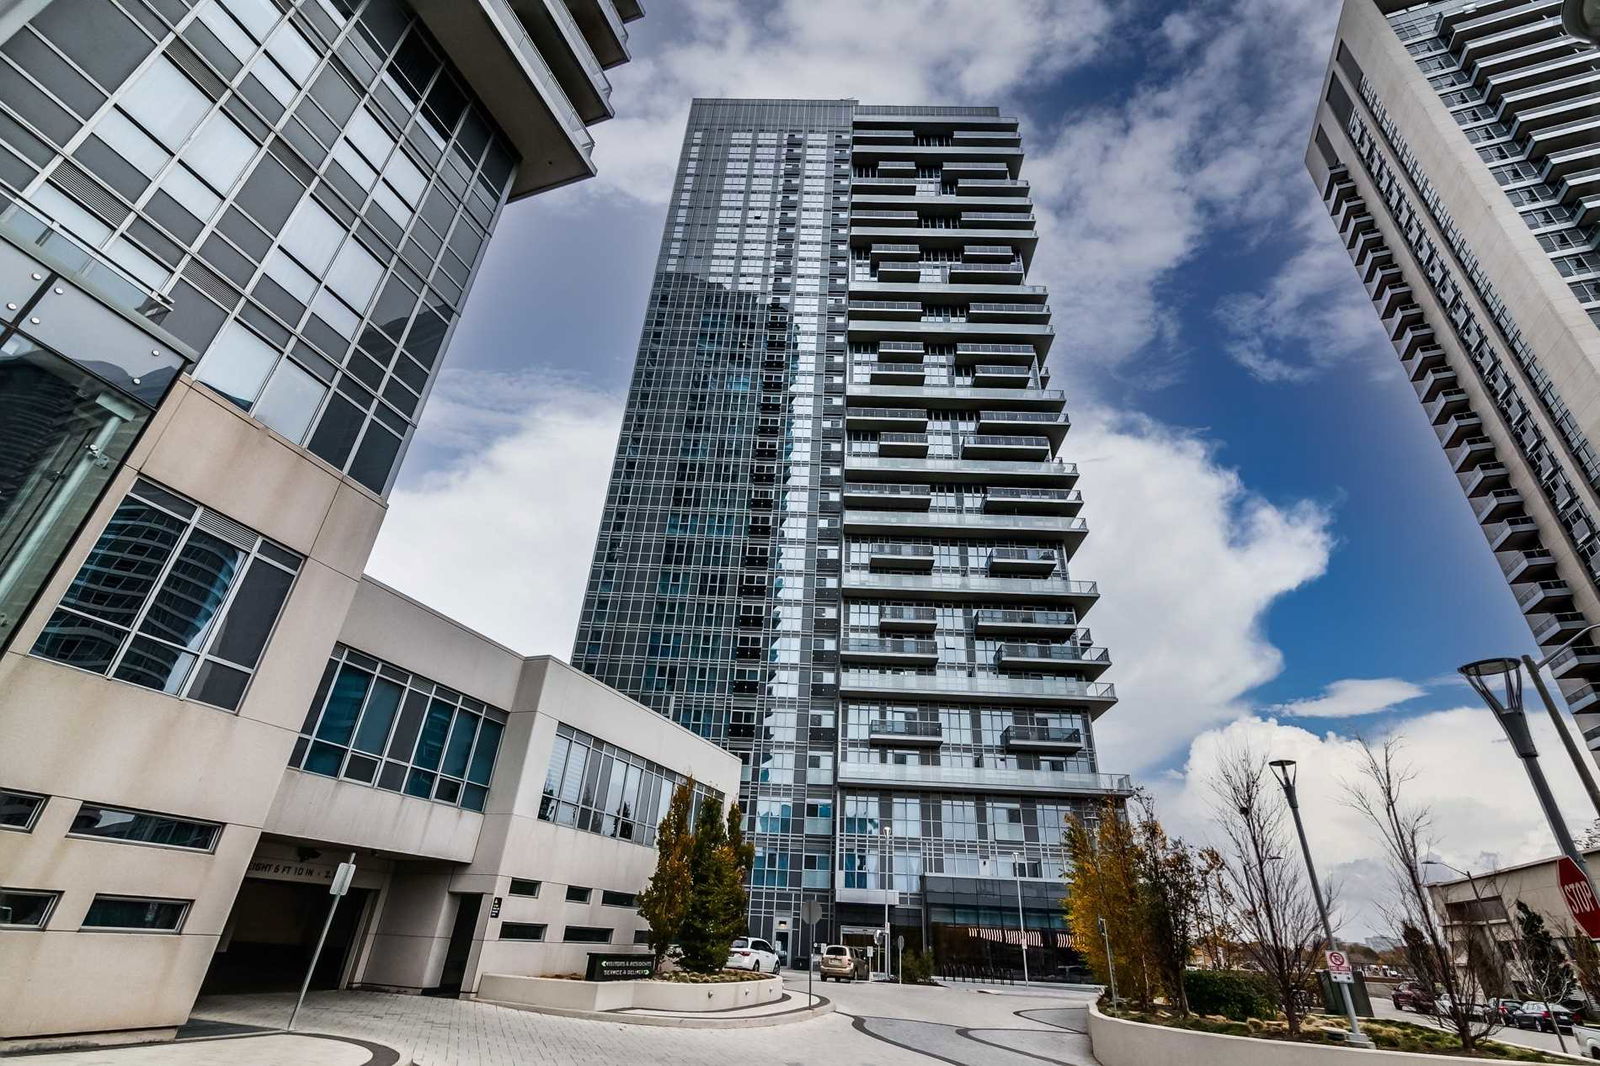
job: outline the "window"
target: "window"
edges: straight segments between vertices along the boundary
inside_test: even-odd
[[[562,723],[553,746],[538,818],[647,846],[654,846],[656,828],[666,812],[674,790],[683,779],[673,771]],[[707,797],[721,805],[721,794],[696,784],[694,810]]]
[[[648,928],[634,930],[633,939],[635,945],[649,945],[651,930]]]
[[[569,886],[566,891],[566,900],[569,902],[582,903],[586,903],[590,902],[592,891],[590,888],[578,886]]]
[[[180,929],[190,901],[96,894],[82,922],[82,928],[121,931],[143,931],[176,932]]]
[[[116,511],[35,644],[32,654],[138,685],[234,711],[238,707],[302,559],[235,522],[141,479]]]
[[[538,897],[541,885],[541,881],[512,878],[508,894],[521,896]]]
[[[91,837],[134,843],[142,843],[205,851],[210,851],[215,845],[222,827],[213,823],[194,821],[163,815],[84,803],[80,807],[68,835]]]
[[[28,831],[32,829],[39,813],[45,805],[46,796],[9,790],[0,790],[0,828]]]
[[[609,928],[566,926],[563,933],[563,940],[567,942],[588,943],[608,943],[612,940],[613,930]]]
[[[16,927],[43,928],[60,894],[55,892],[0,888],[0,927]]]
[[[290,766],[308,772],[352,780],[416,797],[483,811],[505,723],[505,712],[343,645],[335,647],[291,757]]]
[[[541,941],[545,940],[546,924],[509,922],[502,922],[499,939],[517,941]]]
[[[631,908],[637,908],[638,903],[636,894],[603,890],[601,902],[604,906]]]

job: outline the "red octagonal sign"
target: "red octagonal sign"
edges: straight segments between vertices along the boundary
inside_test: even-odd
[[[1558,862],[1559,882],[1563,898],[1575,922],[1592,938],[1600,938],[1600,904],[1597,900],[1593,889],[1584,873],[1572,859],[1564,856]]]

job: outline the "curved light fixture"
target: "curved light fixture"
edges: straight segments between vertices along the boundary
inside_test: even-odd
[[[1563,0],[1562,9],[1562,23],[1566,33],[1591,44],[1600,45],[1600,0]]]

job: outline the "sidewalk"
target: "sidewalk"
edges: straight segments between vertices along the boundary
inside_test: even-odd
[[[401,1057],[393,1049],[365,1041],[315,1034],[265,1032],[249,1035],[179,1039],[175,1041],[10,1055],[9,1060],[41,1066],[286,1066],[397,1066]]]

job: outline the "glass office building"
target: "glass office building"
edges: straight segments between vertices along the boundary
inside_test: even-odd
[[[1550,0],[1433,1],[1346,0],[1306,162],[1399,358],[1403,377],[1412,387],[1538,645],[1552,652],[1600,619],[1600,376],[1600,173],[1594,165],[1600,142],[1600,51],[1575,36],[1577,5]],[[1591,748],[1600,747],[1600,651],[1587,637],[1555,658],[1551,668]]]
[[[1092,723],[1115,702],[1107,655],[1081,623],[1099,591],[1069,566],[1086,530],[1075,465],[1055,457],[1069,426],[1045,360],[1053,339],[1046,290],[1026,280],[1037,239],[1016,120],[987,107],[880,107],[844,100],[696,100],[690,115],[573,656],[573,664],[740,755],[753,845],[751,931],[789,946],[803,899],[823,903],[827,917],[815,936],[869,944],[885,926],[938,950],[944,961],[1015,966],[1019,899],[1025,899],[1031,964],[1047,969],[1067,945],[1059,905],[1064,819],[1128,794],[1128,778],[1099,772]]]

